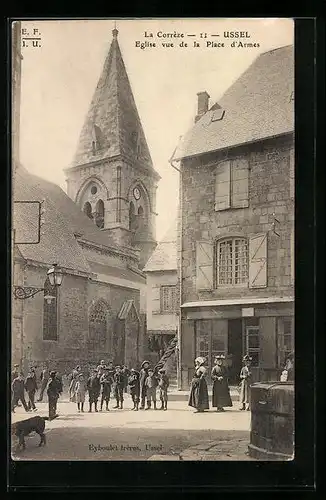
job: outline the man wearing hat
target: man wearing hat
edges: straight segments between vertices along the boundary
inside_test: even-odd
[[[243,357],[243,363],[244,365],[241,370],[240,375],[240,410],[245,410],[250,411],[250,387],[252,383],[252,379],[251,364],[252,358],[248,354]]]
[[[150,366],[150,365],[149,361],[145,360],[146,361],[143,361],[141,365],[140,376],[140,400],[141,406],[140,404],[140,409],[144,409],[145,407],[145,403],[147,391],[147,388],[145,382],[148,376],[148,370]]]
[[[100,380],[97,369],[95,369],[92,374],[88,379],[87,384],[87,388],[89,395],[89,412],[92,412],[92,407],[94,403],[94,406],[95,412],[98,412],[97,405],[97,404],[101,389]]]
[[[61,392],[61,386],[60,382],[57,377],[57,372],[55,371],[51,371],[49,380],[47,388],[48,401],[49,407],[49,420],[51,420],[57,417],[57,403],[59,396]]]
[[[104,402],[105,400],[106,406],[106,411],[109,411],[109,406],[111,391],[111,387],[113,383],[113,380],[108,367],[105,367],[104,373],[103,374],[100,379],[101,389],[101,394],[100,411],[102,411]]]
[[[217,412],[223,412],[225,407],[233,407],[232,401],[230,395],[227,377],[227,371],[224,365],[225,356],[221,354],[215,357],[215,365],[212,370],[211,377],[213,381],[213,385],[212,406],[215,407]]]

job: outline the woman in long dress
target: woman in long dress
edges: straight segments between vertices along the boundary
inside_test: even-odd
[[[209,409],[209,402],[207,386],[206,379],[207,369],[203,366],[207,360],[203,357],[199,357],[195,359],[195,372],[191,383],[191,387],[188,404],[190,406],[196,408],[196,412],[202,412],[207,409]]]
[[[245,410],[250,411],[250,388],[252,381],[251,363],[252,359],[249,355],[245,355],[243,359],[244,366],[242,368],[240,374],[240,401],[241,407],[240,405],[240,410]]]
[[[215,365],[212,370],[211,377],[213,381],[213,385],[212,406],[216,407],[216,411],[220,412],[224,411],[224,407],[233,407],[232,401],[230,395],[227,377],[227,371],[224,365],[225,355],[220,355],[215,357]]]

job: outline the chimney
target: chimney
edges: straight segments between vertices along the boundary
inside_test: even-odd
[[[210,98],[209,94],[205,91],[197,93],[198,99],[198,105],[197,114],[195,118],[195,122],[196,122],[208,111],[209,105],[209,98]]]

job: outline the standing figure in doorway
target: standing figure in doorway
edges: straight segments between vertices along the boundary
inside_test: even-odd
[[[213,389],[212,406],[215,407],[217,412],[223,412],[225,407],[233,407],[232,401],[230,395],[227,376],[227,371],[224,365],[225,355],[220,355],[215,357],[215,365],[212,370],[211,377],[213,381]]]
[[[203,357],[197,357],[195,360],[195,372],[191,384],[191,389],[189,397],[188,405],[196,409],[196,413],[200,412],[204,412],[204,410],[209,409],[209,402],[207,385],[205,377],[207,373],[207,369],[204,366],[207,360]]]
[[[92,412],[92,407],[94,403],[94,408],[95,412],[98,412],[97,405],[98,400],[100,393],[101,387],[97,369],[95,369],[92,374],[89,378],[87,382],[87,388],[89,395],[89,412]]]
[[[49,420],[51,420],[57,417],[57,402],[62,388],[60,382],[56,376],[57,375],[56,371],[51,371],[49,380],[47,388],[48,401],[49,407]]]
[[[249,355],[245,355],[243,358],[244,365],[241,370],[240,375],[240,410],[245,410],[250,411],[250,387],[252,383],[252,379],[251,364],[252,359]]]
[[[145,382],[148,376],[148,372],[150,364],[148,361],[143,361],[140,372],[140,409],[144,409],[145,407],[146,393],[147,388],[146,387]]]

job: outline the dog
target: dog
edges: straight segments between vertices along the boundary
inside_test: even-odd
[[[18,444],[18,448],[25,450],[26,447],[24,438],[30,434],[30,433],[35,432],[40,436],[40,441],[39,446],[46,445],[46,437],[44,432],[45,428],[45,423],[46,417],[35,416],[28,419],[13,423],[12,426],[11,434],[16,436],[19,440]]]

